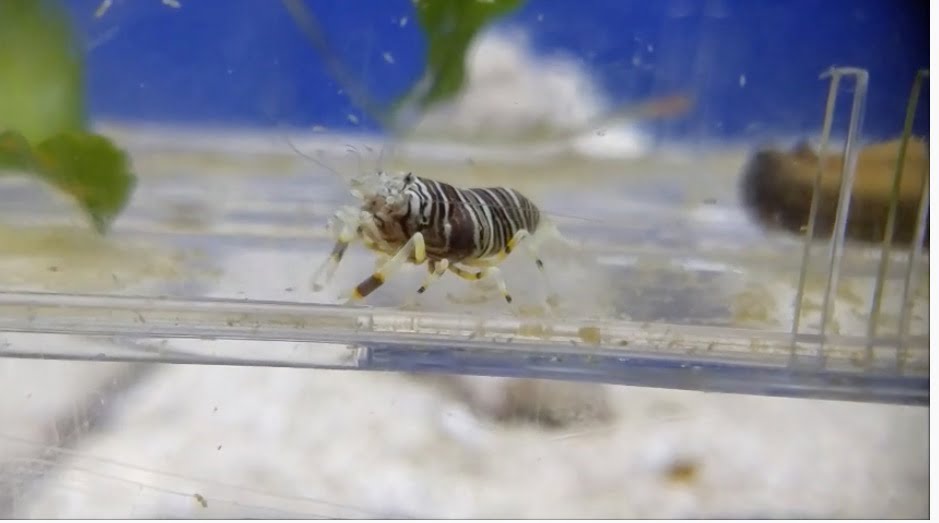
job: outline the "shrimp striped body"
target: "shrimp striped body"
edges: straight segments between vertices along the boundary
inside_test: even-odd
[[[376,272],[356,286],[350,300],[362,299],[379,287],[405,263],[428,264],[429,274],[417,292],[423,293],[430,284],[448,270],[466,280],[479,280],[488,276],[494,278],[504,298],[511,303],[512,299],[497,267],[523,240],[543,276],[543,264],[537,254],[532,236],[537,231],[542,220],[541,213],[533,202],[514,189],[501,187],[483,188],[459,188],[449,184],[411,174],[396,175],[381,172],[354,180],[352,194],[361,200],[361,207],[345,207],[336,213],[333,222],[338,228],[338,237],[332,253],[314,274],[312,287],[317,291],[331,278],[350,242],[357,237],[370,249],[388,258]]]
[[[534,234],[540,222],[540,212],[532,202],[516,190],[508,188],[481,188],[461,189],[446,183],[413,176],[405,189],[408,200],[408,212],[404,229],[408,237],[418,232],[422,233],[428,258],[432,260],[448,259],[451,263],[471,259],[481,259],[496,256],[507,248],[512,238],[521,230]]]

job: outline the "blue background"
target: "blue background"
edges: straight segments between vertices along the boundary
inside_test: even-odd
[[[680,120],[655,125],[660,137],[762,139],[794,133],[819,131],[827,85],[818,79],[819,73],[834,64],[869,68],[871,79],[864,133],[868,138],[895,135],[902,129],[906,100],[917,68],[928,67],[928,0],[529,0],[526,6],[500,23],[519,23],[531,29],[531,38],[539,52],[566,51],[580,57],[616,102],[686,90],[698,99],[693,111]],[[281,3],[276,0],[181,0],[182,9],[170,9],[157,0],[118,0],[102,19],[93,16],[100,0],[66,0],[78,24],[89,61],[89,100],[93,116],[236,125],[321,125],[333,129],[376,128],[341,91]],[[339,56],[376,98],[387,101],[406,90],[422,73],[424,46],[410,0],[307,0],[307,6],[315,12]],[[928,133],[928,102],[919,111],[917,131]],[[849,96],[842,96],[839,114],[846,114]],[[350,113],[360,116],[357,127],[347,119]],[[393,65],[384,60],[385,51],[396,59]],[[740,74],[746,75],[746,86],[739,86]],[[404,15],[410,20],[402,27],[399,21]]]

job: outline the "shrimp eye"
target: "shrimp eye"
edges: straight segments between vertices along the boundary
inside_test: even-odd
[[[404,180],[405,184],[409,184],[413,182],[414,178],[413,173],[410,173],[410,172],[405,175]]]

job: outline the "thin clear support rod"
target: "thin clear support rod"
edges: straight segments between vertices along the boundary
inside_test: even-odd
[[[826,103],[826,108],[820,144],[819,162],[813,184],[812,197],[804,244],[797,291],[794,302],[794,313],[791,332],[792,336],[790,354],[793,361],[795,357],[797,337],[799,332],[803,300],[809,266],[810,257],[814,234],[820,198],[820,188],[825,159],[824,153],[828,147],[833,119],[838,87],[840,83],[840,74],[832,74]]]
[[[875,285],[869,317],[867,333],[868,342],[865,349],[865,360],[870,363],[873,359],[873,341],[876,335],[880,317],[884,289],[886,281],[898,207],[899,195],[909,140],[911,136],[922,85],[926,71],[921,69],[917,74],[913,83],[907,107],[904,127],[896,163],[893,182],[890,194],[888,212]],[[905,307],[906,300],[905,287],[903,300],[901,307]],[[900,357],[898,351],[898,370],[900,367]],[[906,281],[909,281],[909,271],[906,276]],[[923,180],[928,177],[928,170]],[[914,270],[911,265],[910,271]]]
[[[913,303],[911,295],[916,273],[916,264],[922,254],[928,220],[929,202],[929,180],[928,165],[925,169],[922,193],[916,225],[914,243],[911,254],[908,259],[908,265],[904,280],[904,287],[902,295],[902,307],[899,326],[899,336],[900,349],[904,348],[908,340],[908,334]]]
[[[919,206],[915,232],[904,280],[901,305],[901,310],[898,328],[897,370],[902,371],[906,359],[911,315],[913,306],[911,294],[915,279],[917,263],[922,253],[928,220],[929,202],[929,163],[927,160],[922,179],[921,198]],[[917,76],[917,80],[929,78],[929,70],[921,70]]]
[[[833,308],[832,297],[838,284],[841,260],[843,252],[846,228],[856,171],[859,135],[862,127],[869,77],[867,70],[853,68],[840,68],[827,74],[851,75],[855,77],[855,88],[847,137],[844,148],[840,192],[837,207],[834,227],[829,246],[828,275],[823,301],[820,324],[820,340],[817,350],[817,361],[819,366],[824,366],[824,348],[828,324]]]

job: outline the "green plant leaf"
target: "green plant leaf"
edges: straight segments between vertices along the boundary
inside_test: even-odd
[[[21,133],[29,142],[34,144],[59,132],[81,130],[85,123],[83,61],[68,15],[59,2],[48,0],[0,0],[0,130],[14,129]]]
[[[418,22],[424,33],[427,41],[426,64],[423,77],[405,98],[405,103],[422,110],[436,103],[450,99],[460,91],[465,79],[465,59],[468,48],[479,31],[497,19],[519,8],[525,0],[414,0]]]
[[[0,174],[4,174],[4,170],[27,172],[32,172],[36,170],[36,164],[34,155],[31,147],[29,143],[21,134],[11,131],[0,132]]]
[[[107,232],[115,217],[123,210],[136,184],[136,178],[130,169],[130,163],[125,153],[119,149],[103,136],[84,132],[64,132],[42,141],[33,149],[22,135],[14,131],[0,132],[0,168],[33,174],[71,196],[88,216],[96,230],[102,234]]]
[[[33,175],[71,196],[88,216],[96,231],[103,234],[126,204],[136,184],[136,177],[131,173],[127,156],[105,137],[84,131],[85,123],[83,56],[67,13],[60,2],[55,0],[0,0],[0,173],[13,172]]]

